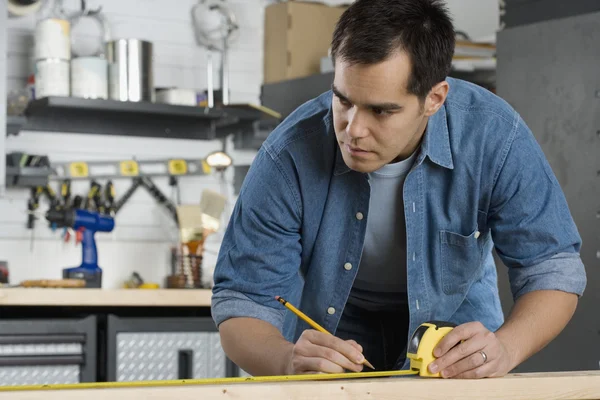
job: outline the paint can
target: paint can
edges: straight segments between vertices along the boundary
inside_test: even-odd
[[[108,99],[108,73],[107,60],[99,57],[78,57],[71,60],[71,96],[88,99]]]
[[[35,28],[34,41],[34,60],[39,60],[52,59],[67,60],[71,60],[71,49],[70,24],[68,20],[53,18],[39,20]]]
[[[198,106],[198,95],[196,91],[191,89],[175,88],[162,88],[156,90],[155,98],[157,103],[176,105],[189,106]]]
[[[38,60],[35,65],[35,96],[37,99],[50,96],[59,96],[68,97],[70,94],[70,61],[58,59],[46,59],[44,60]]]
[[[119,39],[107,42],[107,49],[109,85],[109,97],[113,100],[138,102],[141,101],[148,101],[153,102],[155,98],[153,79],[153,46],[151,42],[138,39]]]

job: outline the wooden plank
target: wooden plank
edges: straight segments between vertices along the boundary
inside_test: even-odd
[[[211,301],[211,291],[207,289],[96,289],[62,289],[40,288],[7,288],[0,290],[0,306],[130,306],[135,307],[144,306],[179,307],[210,307]]]
[[[0,392],[0,399],[39,400],[71,400],[84,398],[88,400],[151,399],[155,400],[168,399],[188,400],[235,399],[239,400],[252,399],[289,399],[293,400],[320,399],[375,399],[382,400],[404,398],[423,400],[455,399],[468,400],[491,398],[498,400],[512,399],[517,400],[579,400],[600,398],[600,370],[579,372],[522,374],[509,375],[505,377],[475,380],[431,379],[416,377],[297,382],[265,383],[240,383],[225,385],[188,385],[161,387],[154,387],[82,389]]]

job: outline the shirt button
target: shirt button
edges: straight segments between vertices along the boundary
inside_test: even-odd
[[[328,314],[332,315],[335,314],[335,308],[331,307],[330,306],[327,310]]]
[[[361,212],[359,212],[356,214],[356,218],[359,220],[362,220],[364,216],[363,215]]]
[[[350,271],[352,268],[352,264],[350,263],[345,263],[344,266],[345,270]]]

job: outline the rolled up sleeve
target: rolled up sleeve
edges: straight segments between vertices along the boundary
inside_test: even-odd
[[[561,187],[535,138],[522,120],[518,118],[513,132],[503,152],[504,157],[496,172],[488,217],[488,221],[498,256],[509,269],[509,275],[512,293],[515,299],[533,290],[558,290],[582,295],[587,283],[585,269],[580,257],[581,239]]]
[[[537,290],[556,290],[582,295],[586,286],[586,276],[584,266],[578,253],[560,253],[540,263],[526,268],[510,268],[509,271],[511,290],[515,298],[517,298],[529,292]]]
[[[285,296],[297,289],[299,281],[299,270],[301,259],[301,248],[300,235],[301,211],[299,197],[289,173],[279,159],[271,155],[265,146],[257,155],[245,179],[222,242],[215,270],[211,311],[213,319],[217,325],[228,319],[236,317],[248,317],[260,319],[273,325],[283,331],[284,310],[275,299],[276,295]]]
[[[240,292],[225,289],[217,292],[213,295],[211,307],[212,309],[212,316],[217,326],[228,319],[238,317],[244,317],[260,319],[277,327],[283,326],[284,314],[283,310],[277,309],[259,304]]]

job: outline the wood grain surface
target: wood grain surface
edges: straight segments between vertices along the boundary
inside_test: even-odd
[[[191,400],[234,399],[238,400],[277,399],[303,400],[316,399],[359,399],[380,400],[403,399],[430,400],[451,400],[455,399],[468,400],[492,399],[497,400],[567,400],[600,399],[600,371],[583,372],[513,374],[505,377],[476,380],[450,380],[415,377],[343,380],[311,382],[263,383],[239,383],[227,385],[212,385],[204,386],[186,385],[170,387],[118,388],[53,390],[0,392],[0,399],[39,400],[67,400],[84,399],[89,400],[112,399]]]

